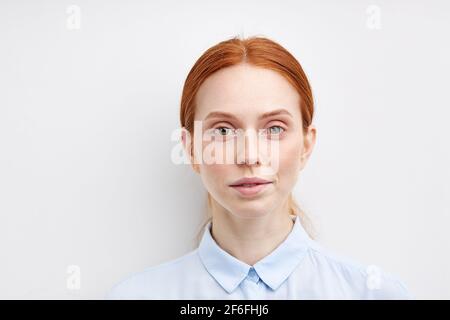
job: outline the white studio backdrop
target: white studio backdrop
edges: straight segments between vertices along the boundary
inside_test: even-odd
[[[233,36],[263,35],[277,41],[297,57],[311,81],[316,104],[315,123],[319,131],[316,148],[295,189],[296,198],[315,223],[319,241],[335,252],[367,264],[375,264],[401,278],[417,298],[450,299],[450,168],[449,85],[450,63],[450,3],[445,1],[138,1],[0,1],[0,299],[101,299],[112,286],[127,275],[179,256],[195,247],[195,236],[205,214],[206,193],[198,176],[186,165],[175,165],[171,160],[171,152],[178,142],[171,140],[172,133],[179,127],[179,105],[183,82],[194,62],[208,47]]]

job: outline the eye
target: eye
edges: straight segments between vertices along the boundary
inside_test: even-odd
[[[270,138],[274,138],[277,139],[281,137],[281,135],[285,130],[283,127],[279,126],[271,126],[271,127],[264,129],[263,128],[261,134]]]
[[[218,134],[220,136],[230,136],[230,135],[234,134],[234,129],[228,128],[229,127],[225,127],[221,126],[223,127],[218,127],[214,129],[214,134]]]
[[[272,134],[278,135],[284,131],[284,129],[280,126],[273,126],[269,128],[269,133]],[[270,130],[274,128],[279,130]]]

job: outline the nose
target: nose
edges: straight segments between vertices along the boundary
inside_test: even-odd
[[[237,164],[242,165],[242,164],[251,165],[259,165],[261,164],[258,147],[259,142],[258,137],[257,131],[253,129],[249,129],[244,131],[241,131],[241,135],[238,135],[237,148]]]

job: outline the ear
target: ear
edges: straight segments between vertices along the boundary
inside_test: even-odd
[[[193,135],[192,137],[190,133],[184,126],[181,130],[181,137],[185,153],[189,156],[190,162],[193,169],[196,173],[199,173],[199,168],[198,164],[196,164],[194,160],[193,146]]]
[[[317,130],[314,125],[311,124],[308,128],[307,132],[305,134],[303,139],[304,147],[302,151],[301,157],[301,161],[300,170],[303,170],[308,160],[311,155],[314,148],[316,142]]]

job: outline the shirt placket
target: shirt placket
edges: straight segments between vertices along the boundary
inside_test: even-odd
[[[242,292],[243,290],[244,299],[260,299],[263,297],[261,296],[262,292],[261,281],[258,275],[253,267],[251,267],[245,279],[242,281],[241,286]]]

